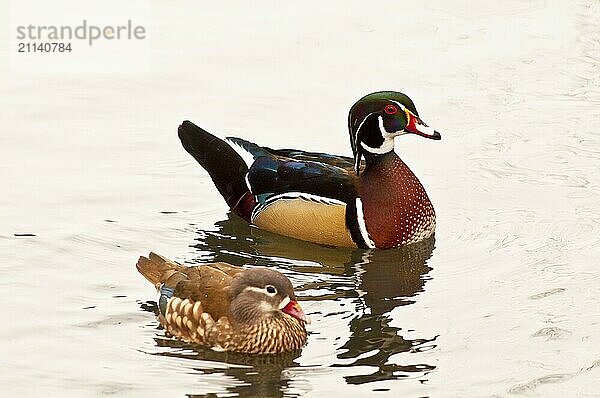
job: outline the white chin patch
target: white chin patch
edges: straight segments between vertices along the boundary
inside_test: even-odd
[[[381,146],[374,148],[369,146],[364,143],[361,142],[362,147],[367,151],[371,153],[378,154],[384,154],[390,152],[394,150],[394,140],[395,139],[392,138],[388,139],[384,139],[384,141]]]
[[[361,146],[367,151],[371,153],[378,154],[384,154],[390,152],[394,150],[394,138],[400,134],[397,132],[391,133],[387,132],[383,123],[383,117],[378,115],[378,120],[379,128],[381,135],[385,141],[378,147],[371,147],[367,145],[363,142],[361,142]]]
[[[268,313],[272,311],[273,311],[273,307],[269,303],[265,301],[261,301],[259,307],[260,311],[264,313]]]
[[[279,310],[281,310],[287,306],[291,300],[290,299],[288,296],[286,296],[279,305]]]

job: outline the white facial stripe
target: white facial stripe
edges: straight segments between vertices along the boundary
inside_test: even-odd
[[[397,101],[389,99],[389,101],[394,103],[398,105],[403,112],[404,110],[405,112],[406,108],[404,105]]]
[[[383,121],[383,117],[379,116],[378,118],[379,126],[380,131],[384,140],[385,141],[389,139],[393,140],[395,137],[405,133],[405,131],[404,130],[396,131],[392,133],[389,133],[385,128]],[[392,143],[392,147],[393,149],[393,145]]]
[[[380,132],[384,140],[381,146],[374,148],[367,145],[363,142],[361,142],[361,146],[366,150],[371,153],[380,154],[384,154],[390,152],[394,150],[394,137],[400,134],[395,133],[388,133],[383,123],[383,118],[380,114],[378,117],[378,123]]]
[[[358,135],[358,133],[367,119],[375,112],[371,112],[363,118],[363,119],[356,130],[355,135],[356,138]]]
[[[363,212],[363,208],[361,199],[357,197],[356,200],[356,205],[357,219],[361,235],[366,244],[368,248],[375,248],[375,244],[371,239],[369,235],[367,230]]]
[[[245,288],[244,291],[251,291],[264,294],[267,295],[267,293],[265,289],[252,286],[249,286]]]
[[[383,117],[381,115],[379,116],[378,117],[378,123],[379,129],[384,139],[387,138],[388,135],[390,135],[385,128],[383,121]]]
[[[244,291],[251,291],[264,294],[265,295],[271,297],[275,296],[277,293],[277,289],[275,288],[271,285],[267,285],[267,288],[260,288],[252,286],[249,286],[244,289]],[[275,292],[270,292],[266,289],[270,287],[273,288]]]
[[[281,310],[287,306],[291,300],[287,295],[282,301],[280,304],[278,308]]]
[[[358,140],[359,134],[359,132],[366,120],[375,112],[371,112],[365,116],[359,125],[354,134],[354,146],[358,153],[359,138]],[[360,163],[360,157],[355,158],[355,169],[358,169],[358,167]]]

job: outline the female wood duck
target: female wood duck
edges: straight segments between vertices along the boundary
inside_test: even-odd
[[[284,275],[274,270],[257,268],[245,269],[222,262],[189,267],[171,261],[154,253],[150,253],[148,257],[140,257],[137,263],[137,269],[145,278],[155,285],[160,294],[159,303],[159,322],[172,335],[188,342],[203,345],[219,351],[233,351],[245,353],[268,354],[286,352],[298,350],[306,343],[307,335],[304,324],[310,322],[296,300],[292,285]]]
[[[436,140],[442,139],[440,135],[421,120],[413,102],[407,95],[398,92],[385,91],[368,94],[353,105],[349,113],[348,123],[353,159],[348,157],[286,149],[276,150],[236,138],[219,139],[189,121],[184,121],[179,128],[179,136],[185,149],[205,168],[232,211],[253,225],[280,234],[325,245],[368,248],[391,248],[418,242],[431,236],[435,229],[435,212],[425,190],[418,179],[394,151],[394,137],[409,133]]]

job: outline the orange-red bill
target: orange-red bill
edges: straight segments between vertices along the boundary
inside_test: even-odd
[[[420,135],[424,137],[436,140],[440,140],[441,136],[439,132],[436,131],[425,123],[418,117],[414,115],[406,109],[406,111],[408,122],[404,130],[409,133]]]
[[[288,314],[293,317],[308,324],[312,323],[311,322],[310,318],[304,313],[301,307],[297,301],[291,301],[281,310],[285,313]]]

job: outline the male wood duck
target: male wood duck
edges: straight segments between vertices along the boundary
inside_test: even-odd
[[[217,188],[233,212],[255,226],[280,234],[324,245],[369,248],[391,248],[418,242],[433,235],[435,228],[435,212],[422,184],[394,151],[394,138],[404,134],[415,134],[435,140],[441,139],[440,134],[425,124],[419,116],[413,101],[406,94],[390,91],[370,93],[359,100],[350,109],[348,123],[353,158],[288,149],[276,150],[236,138],[219,139],[189,121],[184,121],[179,128],[179,136],[184,147],[210,175]]]
[[[137,263],[137,269],[145,278],[155,285],[160,294],[159,301],[159,322],[172,335],[185,341],[206,346],[219,351],[231,351],[256,354],[272,354],[299,350],[306,343],[307,335],[305,324],[310,322],[298,303],[289,279],[277,271],[259,268],[245,269],[221,262],[189,267],[176,263],[154,253],[150,253],[148,257],[140,257]]]

